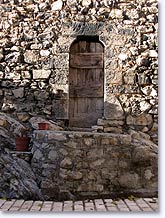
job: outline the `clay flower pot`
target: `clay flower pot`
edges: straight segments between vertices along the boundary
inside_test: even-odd
[[[38,123],[38,126],[39,130],[48,130],[49,128],[49,123]]]
[[[30,141],[30,137],[16,137],[15,140],[16,146],[16,150],[19,151],[28,151]]]

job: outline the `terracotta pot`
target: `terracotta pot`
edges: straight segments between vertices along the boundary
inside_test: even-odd
[[[39,130],[48,130],[49,128],[49,123],[38,123],[38,126]]]
[[[16,137],[15,141],[16,145],[16,150],[19,151],[28,151],[30,141],[30,137]]]

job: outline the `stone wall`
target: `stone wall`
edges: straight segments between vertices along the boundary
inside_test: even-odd
[[[26,199],[24,200],[32,199],[36,200],[43,199],[39,186],[36,181],[36,176],[33,171],[30,165],[30,163],[31,153],[26,153],[12,152],[8,149],[6,147],[5,143],[3,143],[3,139],[0,137],[1,142],[0,145],[0,198],[9,199]]]
[[[48,119],[68,119],[68,84],[69,62],[69,49],[71,44],[78,35],[98,35],[105,46],[105,95],[104,118],[112,120],[112,122],[123,122],[120,129],[115,131],[123,132],[130,128],[150,134],[155,142],[157,142],[158,116],[158,5],[157,0],[144,0],[140,1],[130,0],[103,0],[99,1],[95,0],[59,0],[55,1],[51,0],[42,1],[22,0],[0,0],[0,9],[1,13],[0,22],[0,111],[11,114],[19,120],[27,124],[32,116],[41,116]],[[109,122],[109,129],[103,131],[111,132],[115,129]],[[63,94],[59,96],[58,89],[63,90]]]
[[[72,199],[103,196],[127,196],[132,194],[136,196],[156,196],[158,191],[157,170],[157,145],[151,142],[150,137],[144,133],[131,130],[129,134],[96,133],[60,131],[61,132],[47,131],[35,131],[33,138],[33,146],[32,150],[33,156],[31,162],[31,166],[35,174],[43,196],[46,199]]]

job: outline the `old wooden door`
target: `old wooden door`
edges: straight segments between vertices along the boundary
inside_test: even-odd
[[[97,119],[103,117],[104,97],[104,48],[101,42],[98,40],[88,37],[83,39],[77,40],[71,45],[70,52],[70,58],[69,81],[69,125],[72,127],[90,127],[97,124]]]

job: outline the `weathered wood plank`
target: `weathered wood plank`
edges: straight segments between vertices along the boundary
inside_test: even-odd
[[[103,53],[104,52],[104,48],[101,43],[96,43],[95,53],[96,51],[96,53],[99,52]]]
[[[91,127],[91,125],[95,125],[97,121],[97,119],[102,117],[103,115],[103,98],[70,98],[70,103],[73,105],[70,105],[72,109],[72,113],[70,113],[70,120],[69,122],[70,126],[81,127]],[[74,110],[74,115],[73,113]]]
[[[70,67],[75,68],[103,68],[103,54],[101,53],[76,53],[74,54],[70,54]]]
[[[87,42],[85,41],[79,41],[79,52],[86,52],[86,46]]]
[[[95,97],[103,97],[103,85],[101,84],[95,84],[89,87],[91,88],[89,90],[88,87],[84,87],[82,84],[82,86],[78,85],[80,86],[72,86],[70,87],[69,96],[72,97],[86,97],[90,98]]]
[[[79,52],[79,44],[74,42],[71,46],[70,49],[70,53],[74,53],[72,54]]]
[[[95,42],[91,42],[89,46],[89,50],[91,53],[95,53],[96,51],[96,43]]]
[[[69,85],[73,85],[71,86],[77,85],[77,68],[70,68],[69,77]]]

